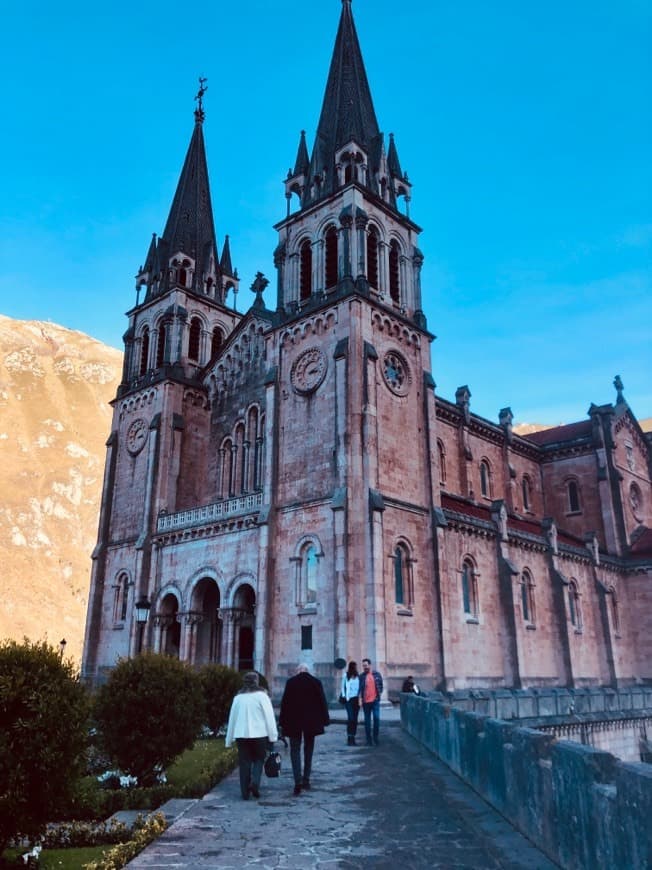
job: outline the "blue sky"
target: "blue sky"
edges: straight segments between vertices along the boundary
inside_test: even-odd
[[[379,123],[386,134],[394,131],[401,161],[413,185],[411,216],[422,228],[424,306],[434,341],[433,370],[439,393],[451,400],[458,385],[469,384],[472,410],[495,421],[501,407],[511,405],[517,421],[566,422],[584,418],[590,403],[614,401],[613,376],[621,374],[627,400],[640,418],[652,416],[652,58],[652,5],[646,0],[401,0],[354,0],[353,9]],[[312,145],[341,7],[339,0],[254,0],[238,3],[199,3],[185,9],[166,0],[117,0],[110,4],[24,0],[5,9],[3,51],[0,60],[5,126],[0,142],[0,312],[15,318],[52,320],[120,348],[128,310],[135,300],[133,275],[143,262],[152,232],[162,232],[192,129],[198,75],[208,77],[205,131],[218,241],[230,234],[233,261],[241,276],[240,311],[253,301],[248,289],[258,268],[274,281],[272,224],[285,215],[283,179],[294,158],[301,128]]]

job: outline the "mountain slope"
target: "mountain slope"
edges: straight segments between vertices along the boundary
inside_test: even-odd
[[[0,638],[46,638],[55,645],[64,637],[67,641],[66,654],[80,661],[91,564],[90,557],[96,538],[106,443],[111,423],[110,399],[114,398],[121,371],[122,353],[80,333],[47,322],[17,321],[0,315],[0,578],[3,605],[0,609]]]

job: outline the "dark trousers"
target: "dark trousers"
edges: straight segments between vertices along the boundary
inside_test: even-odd
[[[295,785],[299,785],[309,783],[310,779],[315,739],[315,735],[302,733],[297,736],[290,736],[290,754]],[[303,739],[303,774],[301,763],[301,745]]]
[[[369,703],[364,703],[363,705],[366,739],[368,745],[372,745],[372,717],[373,719],[373,743],[378,745],[379,739],[379,723],[380,703],[379,699]]]
[[[354,738],[357,732],[358,718],[360,709],[358,695],[346,701],[347,725],[347,736],[350,738]]]
[[[268,740],[266,736],[261,738],[236,738],[238,753],[240,784],[242,798],[248,798],[250,785],[259,789]]]

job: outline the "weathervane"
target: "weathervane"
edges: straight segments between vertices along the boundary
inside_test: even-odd
[[[197,101],[198,106],[195,112],[195,116],[198,122],[203,122],[205,115],[203,108],[203,104],[202,99],[207,89],[204,84],[207,82],[207,78],[199,76],[199,89],[194,99]]]

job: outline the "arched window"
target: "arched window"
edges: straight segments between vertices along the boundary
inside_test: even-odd
[[[245,485],[245,491],[255,491],[258,487],[258,462],[259,458],[258,429],[258,409],[254,406],[249,409],[247,420],[247,427],[246,438],[248,446],[248,452],[247,471]]]
[[[531,508],[531,498],[530,494],[531,490],[531,486],[529,478],[525,474],[522,479],[522,497],[523,507],[524,511],[529,511]]]
[[[534,590],[534,585],[531,574],[526,569],[521,576],[521,597],[522,615],[524,622],[533,625],[535,621]]]
[[[569,618],[576,631],[581,631],[582,627],[582,618],[579,593],[576,581],[571,580],[568,586],[568,596]]]
[[[389,251],[389,285],[390,297],[394,303],[400,304],[400,276],[399,268],[400,256],[398,243],[394,240],[391,241]]]
[[[305,602],[308,604],[314,604],[317,600],[317,572],[318,560],[316,548],[312,545],[306,548],[304,555],[305,589]]]
[[[156,352],[156,366],[157,368],[162,366],[166,360],[167,327],[163,322],[159,327],[158,332],[158,336]]]
[[[570,513],[577,513],[581,511],[580,503],[579,488],[577,482],[574,480],[569,480],[567,483],[568,511]]]
[[[437,443],[439,463],[440,480],[440,484],[445,484],[446,480],[446,456],[445,449],[444,445],[442,441],[438,439]]]
[[[188,356],[191,361],[199,362],[201,331],[201,320],[197,317],[193,317],[190,324],[189,339],[189,345]]]
[[[413,593],[410,561],[407,549],[404,545],[398,544],[395,548],[393,556],[394,568],[394,577],[395,599],[396,604],[400,604],[410,608],[413,603]]]
[[[240,494],[245,491],[246,479],[246,460],[245,437],[245,428],[243,423],[238,423],[235,428],[235,433],[234,442],[235,446],[234,455],[234,476],[232,490],[233,494]]]
[[[332,225],[326,230],[325,241],[325,285],[327,289],[336,286],[339,278],[338,269],[338,234],[336,228]]]
[[[114,606],[113,618],[115,623],[125,621],[127,616],[128,594],[128,587],[129,585],[127,573],[121,573],[118,577],[115,585]]]
[[[378,233],[375,227],[371,226],[367,236],[367,277],[369,285],[378,290]]]
[[[230,498],[234,493],[234,470],[235,452],[233,443],[231,439],[227,438],[224,442],[220,450],[221,466],[221,498]]]
[[[462,592],[463,612],[468,618],[477,619],[478,611],[477,578],[473,563],[469,559],[465,559],[462,566],[461,576]]]
[[[139,375],[141,376],[145,374],[148,367],[149,355],[150,335],[149,330],[146,326],[142,333],[140,363],[139,368]]]
[[[310,298],[312,290],[312,247],[309,240],[305,240],[300,247],[300,300],[305,300]]]
[[[211,341],[211,359],[215,359],[220,351],[224,341],[224,335],[222,329],[217,326],[213,329]]]
[[[610,599],[611,619],[613,631],[616,635],[620,635],[620,618],[617,594],[613,586],[609,588]]]
[[[314,607],[317,601],[318,587],[318,573],[319,559],[322,554],[318,552],[317,546],[314,541],[309,540],[301,548],[297,557],[293,559],[296,566],[296,603],[299,608]]]
[[[491,476],[489,463],[485,460],[480,461],[480,487],[482,496],[489,498],[491,497]]]

